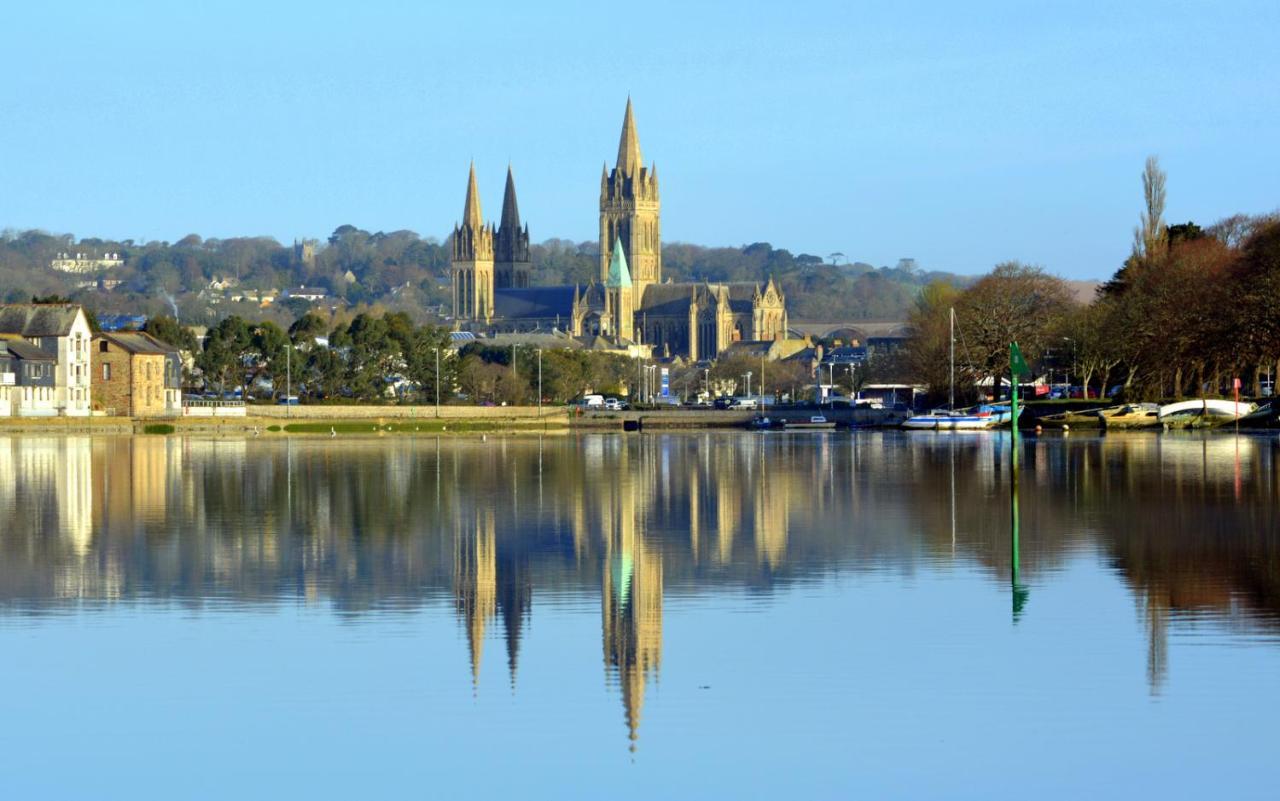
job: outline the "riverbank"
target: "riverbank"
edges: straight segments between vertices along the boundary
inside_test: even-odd
[[[514,407],[441,407],[437,417],[435,407],[389,407],[335,406],[293,407],[249,406],[244,417],[201,417],[137,418],[114,416],[97,416],[82,418],[0,418],[0,432],[47,434],[189,434],[225,436],[333,435],[337,434],[402,433],[468,434],[473,433],[553,433],[569,431],[569,417],[564,408],[545,409]]]
[[[488,433],[567,433],[573,431],[620,431],[744,429],[760,413],[754,410],[724,410],[669,407],[611,412],[583,410],[565,406],[521,407],[427,406],[247,406],[247,417],[136,418],[112,416],[77,418],[0,418],[0,433],[127,434],[189,434],[223,436],[333,435],[342,434],[401,433],[473,434]],[[763,413],[776,422],[807,422],[812,415],[820,415],[841,428],[897,428],[908,412],[861,407],[851,408],[786,407],[768,409]],[[1099,408],[1101,402],[1032,402],[1024,413],[1018,427],[1026,431],[1034,430],[1040,416],[1070,409]]]

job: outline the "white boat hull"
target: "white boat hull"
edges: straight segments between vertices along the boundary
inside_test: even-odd
[[[913,416],[902,423],[902,428],[913,430],[988,430],[1010,422],[1011,412],[1006,410],[1000,412],[984,414],[953,414],[939,413]]]
[[[1252,412],[1257,407],[1251,403],[1209,399],[1197,399],[1170,404],[1160,407],[1158,418],[1162,421],[1174,416],[1201,416],[1234,420]]]

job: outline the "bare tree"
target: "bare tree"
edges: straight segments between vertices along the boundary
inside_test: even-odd
[[[1164,222],[1165,192],[1166,173],[1159,167],[1158,156],[1149,156],[1146,161],[1142,177],[1145,209],[1140,219],[1140,226],[1134,230],[1134,254],[1141,257],[1154,258],[1163,254],[1167,246],[1167,227]]]

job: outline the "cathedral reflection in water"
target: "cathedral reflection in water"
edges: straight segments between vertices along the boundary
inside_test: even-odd
[[[521,645],[540,595],[599,599],[603,667],[608,684],[621,698],[632,748],[638,739],[646,696],[663,666],[664,598],[739,590],[763,594],[837,574],[955,563],[990,575],[993,592],[1008,583],[1007,438],[888,434],[751,436],[708,433],[626,437],[467,439],[409,438],[248,440],[163,437],[0,436],[0,614],[15,615],[147,598],[198,606],[211,600],[258,605],[300,599],[355,619],[379,607],[451,607],[463,632],[473,692],[479,693],[486,646],[504,648],[511,689],[517,689]],[[1280,581],[1274,542],[1280,485],[1268,439],[1147,436],[1027,439],[1022,482],[1022,577],[1031,583],[1084,553],[1102,552],[1129,588],[1148,633],[1148,682],[1157,693],[1169,670],[1166,637],[1178,618],[1211,615],[1275,631],[1280,615]]]

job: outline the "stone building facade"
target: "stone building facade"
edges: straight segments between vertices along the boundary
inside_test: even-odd
[[[456,327],[473,331],[510,332],[557,329],[578,337],[605,337],[622,346],[647,345],[656,355],[679,356],[692,360],[712,360],[736,342],[785,340],[789,324],[784,293],[775,281],[726,283],[662,281],[660,194],[656,165],[644,166],[632,102],[628,98],[615,168],[605,167],[601,177],[599,209],[600,277],[584,286],[538,286],[530,268],[528,226],[520,221],[512,170],[508,169],[501,221],[497,229],[483,221],[474,167],[470,171],[462,222],[454,227],[452,242],[453,309]]]
[[[109,414],[140,418],[174,416],[181,415],[181,361],[177,350],[144,333],[139,332],[98,334],[93,341],[93,382],[95,407]]]

